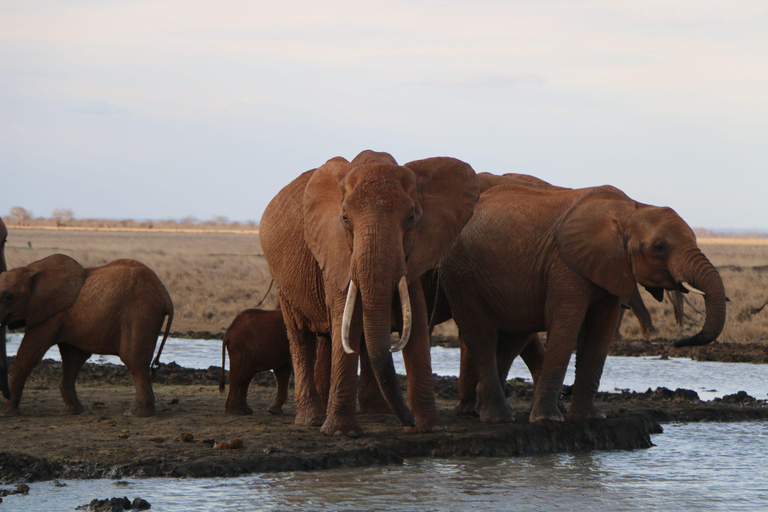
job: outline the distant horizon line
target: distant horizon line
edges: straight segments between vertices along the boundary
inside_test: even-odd
[[[257,228],[260,224],[260,220],[249,219],[245,220],[231,219],[225,216],[214,216],[209,219],[199,219],[192,215],[188,215],[180,218],[169,217],[160,219],[150,218],[121,218],[99,217],[57,219],[52,217],[34,217],[27,219],[19,219],[9,216],[0,216],[8,227],[23,226],[34,227],[34,225],[28,225],[27,223],[37,224],[41,226],[51,223],[60,227],[75,226],[90,223],[127,223],[160,225],[165,224],[186,224],[195,226],[202,225],[212,225],[224,227],[251,226]],[[731,234],[743,236],[748,235],[755,235],[768,236],[768,228],[711,228],[700,226],[693,226],[692,230],[721,236]]]

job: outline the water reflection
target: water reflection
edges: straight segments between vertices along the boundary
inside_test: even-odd
[[[283,510],[504,510],[591,510],[604,511],[667,510],[755,510],[768,508],[768,426],[762,422],[668,425],[665,433],[652,437],[657,446],[648,450],[559,454],[491,459],[410,460],[399,466],[256,475],[227,479],[130,479],[120,486],[114,481],[66,481],[67,487],[57,487],[51,482],[33,484],[30,496],[8,496],[3,504],[6,509],[35,511],[70,510],[97,497],[140,496],[148,500],[156,511]]]

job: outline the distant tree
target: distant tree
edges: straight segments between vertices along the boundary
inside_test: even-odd
[[[71,221],[74,219],[74,211],[70,208],[56,208],[52,213],[52,219],[58,222],[62,222]]]
[[[193,224],[197,223],[198,219],[191,215],[189,215],[179,220],[181,223],[186,224]]]
[[[224,225],[228,223],[229,221],[228,217],[224,216],[214,216],[211,221],[215,224]]]
[[[10,208],[9,213],[9,218],[14,220],[27,221],[32,220],[32,213],[24,208],[19,206],[15,206]]]

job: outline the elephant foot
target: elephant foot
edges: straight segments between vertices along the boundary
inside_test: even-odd
[[[134,403],[129,410],[124,413],[124,416],[143,417],[149,417],[154,416],[155,412],[154,404],[148,405],[141,405]]]
[[[266,409],[271,414],[279,416],[282,415],[282,406],[271,405],[271,406]],[[251,414],[249,413],[248,413],[246,414]]]
[[[345,435],[352,438],[358,438],[363,434],[363,430],[355,418],[332,418],[329,416],[324,423],[320,430],[324,434],[336,437],[339,437]]]
[[[546,421],[563,422],[565,418],[560,411],[556,403],[553,407],[534,407],[531,412],[529,418],[529,422],[532,423]]]
[[[325,415],[319,407],[315,408],[307,408],[309,407],[297,410],[294,423],[303,426],[314,427],[323,425]]]
[[[477,417],[478,414],[475,408],[476,403],[474,399],[470,400],[462,400],[455,408],[453,412],[455,416],[468,416]]]
[[[408,434],[421,433],[433,433],[445,431],[448,429],[445,425],[437,424],[428,424],[422,425],[418,424],[415,426],[404,426],[404,432]]]
[[[84,407],[79,403],[71,405],[66,405],[60,413],[62,415],[76,415],[80,414],[84,411]]]
[[[593,404],[588,406],[584,406],[572,405],[567,415],[567,420],[595,419],[603,419],[607,416]]]
[[[514,412],[507,406],[503,408],[497,407],[489,407],[478,410],[480,421],[484,423],[509,423],[514,422]]]
[[[246,405],[245,406],[241,406],[225,407],[224,414],[236,416],[245,415],[251,415],[254,410]]]
[[[21,415],[20,411],[18,407],[11,407],[10,405],[6,405],[1,411],[0,409],[0,416],[3,417],[8,417],[19,416]]]

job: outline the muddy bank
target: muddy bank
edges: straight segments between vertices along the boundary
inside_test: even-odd
[[[434,434],[405,434],[392,415],[368,415],[359,417],[366,434],[361,439],[331,438],[321,435],[316,428],[297,427],[293,423],[294,406],[290,398],[281,417],[265,412],[275,390],[271,374],[261,374],[250,388],[249,402],[256,412],[250,416],[233,417],[222,414],[224,397],[217,392],[220,369],[190,370],[171,364],[159,368],[155,385],[158,413],[154,418],[135,418],[123,416],[134,398],[129,375],[123,366],[86,364],[77,387],[86,412],[77,416],[59,416],[62,405],[58,390],[61,364],[48,360],[37,367],[26,388],[20,417],[0,418],[3,434],[0,449],[0,482],[9,483],[68,478],[116,478],[132,476],[232,476],[254,472],[322,469],[400,463],[407,457],[509,456],[545,452],[604,449],[634,449],[651,447],[650,434],[661,431],[660,423],[676,421],[729,421],[768,418],[767,404],[741,394],[702,404],[694,391],[659,389],[642,393],[601,393],[597,405],[607,413],[608,419],[551,424],[527,424],[532,394],[531,386],[519,380],[508,382],[506,389],[518,421],[505,425],[486,425],[473,418],[456,418],[451,412],[457,401],[457,378],[435,378],[438,406],[448,430]],[[564,389],[563,406],[569,406],[569,388]]]

